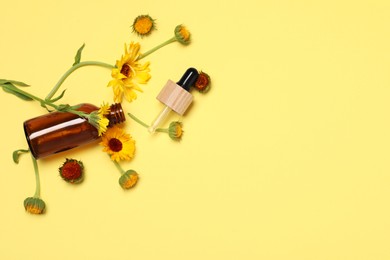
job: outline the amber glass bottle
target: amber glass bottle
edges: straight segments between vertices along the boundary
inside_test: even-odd
[[[99,139],[98,130],[93,126],[87,120],[72,113],[64,112],[53,112],[28,120],[24,122],[24,129],[27,141],[32,155],[37,159],[68,150],[93,141]],[[110,113],[106,116],[109,120],[109,124],[108,127],[121,123],[125,121],[125,116],[121,104],[117,103],[110,106]],[[78,110],[86,113],[90,113],[99,109],[99,108],[91,104],[83,103],[85,104],[80,104]]]

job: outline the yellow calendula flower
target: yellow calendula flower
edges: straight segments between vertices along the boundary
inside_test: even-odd
[[[155,20],[153,19],[148,15],[138,15],[140,16],[136,17],[133,23],[132,27],[134,32],[140,36],[142,37],[143,36],[150,34],[151,32],[155,27]]]
[[[109,120],[105,117],[100,117],[98,121],[98,126],[99,124],[98,131],[98,135],[101,136],[107,131],[107,127],[109,124]]]
[[[140,54],[140,44],[131,42],[128,48],[125,43],[125,54],[116,63],[116,67],[112,71],[112,80],[108,84],[108,86],[113,88],[114,96],[114,101],[121,103],[124,97],[129,102],[133,101],[137,96],[134,90],[142,92],[142,90],[138,84],[146,84],[151,76],[149,73],[150,71],[149,66],[149,62],[142,64],[137,60]]]
[[[112,160],[118,162],[121,160],[130,160],[133,158],[135,151],[135,142],[130,135],[125,132],[122,128],[115,126],[114,127],[108,128],[104,135],[102,136],[102,140],[99,144],[103,146],[103,151],[109,154]]]
[[[102,116],[107,116],[105,115],[109,114],[110,110],[110,105],[108,103],[104,102],[103,103],[100,107],[98,111],[98,113]]]
[[[110,110],[110,105],[104,102],[101,106],[98,111],[98,128],[97,126],[99,136],[100,136],[107,131],[107,128],[109,124],[109,120],[106,116],[109,114]]]
[[[95,127],[98,131],[98,135],[100,136],[105,133],[109,124],[109,119],[108,119],[97,111],[94,111],[89,114],[85,115],[85,116],[88,120],[89,123]]]

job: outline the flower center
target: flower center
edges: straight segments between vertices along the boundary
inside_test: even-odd
[[[120,73],[126,76],[127,77],[129,77],[131,73],[131,68],[128,64],[124,64],[121,69]]]
[[[182,135],[182,128],[179,126],[177,126],[176,129],[176,134],[175,132],[176,136],[176,137],[180,138]]]
[[[190,36],[190,34],[188,30],[184,27],[183,26],[180,30],[180,33],[185,41],[188,41]]]
[[[202,74],[199,74],[199,76],[196,83],[196,87],[200,90],[202,90],[208,86],[209,82],[209,81],[206,75]]]
[[[80,166],[77,162],[73,161],[69,162],[67,162],[62,168],[61,170],[62,174],[66,179],[71,180],[77,179],[81,177],[82,171],[81,167]]]
[[[153,25],[153,21],[148,17],[141,17],[135,22],[134,27],[135,31],[142,35],[145,35],[149,33],[150,32]]]
[[[122,142],[119,140],[115,138],[112,138],[110,139],[108,144],[111,151],[118,152],[122,150]]]

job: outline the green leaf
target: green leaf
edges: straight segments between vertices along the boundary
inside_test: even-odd
[[[14,151],[12,157],[13,155],[13,161],[17,164],[18,164],[20,155],[24,153],[28,153],[30,151],[27,149],[28,150],[24,149],[21,149]]]
[[[59,95],[59,96],[50,100],[48,100],[52,103],[53,103],[59,100],[64,96],[66,89]]]
[[[80,63],[81,58],[81,54],[84,47],[85,47],[85,42],[78,50],[76,55],[75,58],[75,63],[74,61],[73,66],[78,64],[79,63]]]
[[[12,84],[23,87],[29,87],[29,85],[25,83],[18,81],[11,80],[10,83],[14,83]]]
[[[29,101],[34,100],[28,96],[25,95],[17,91],[17,88],[11,83],[6,83],[1,85],[2,86],[4,91],[8,93],[12,94],[22,99],[22,100]]]
[[[9,83],[17,85],[23,87],[28,87],[29,85],[25,83],[18,81],[12,80],[0,79],[0,85],[3,85]]]

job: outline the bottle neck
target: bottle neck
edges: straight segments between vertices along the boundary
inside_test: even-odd
[[[109,124],[108,126],[110,127],[114,125],[119,124],[125,121],[126,119],[124,112],[120,103],[115,103],[110,106],[110,110],[108,115],[106,115],[107,119],[109,120]]]

